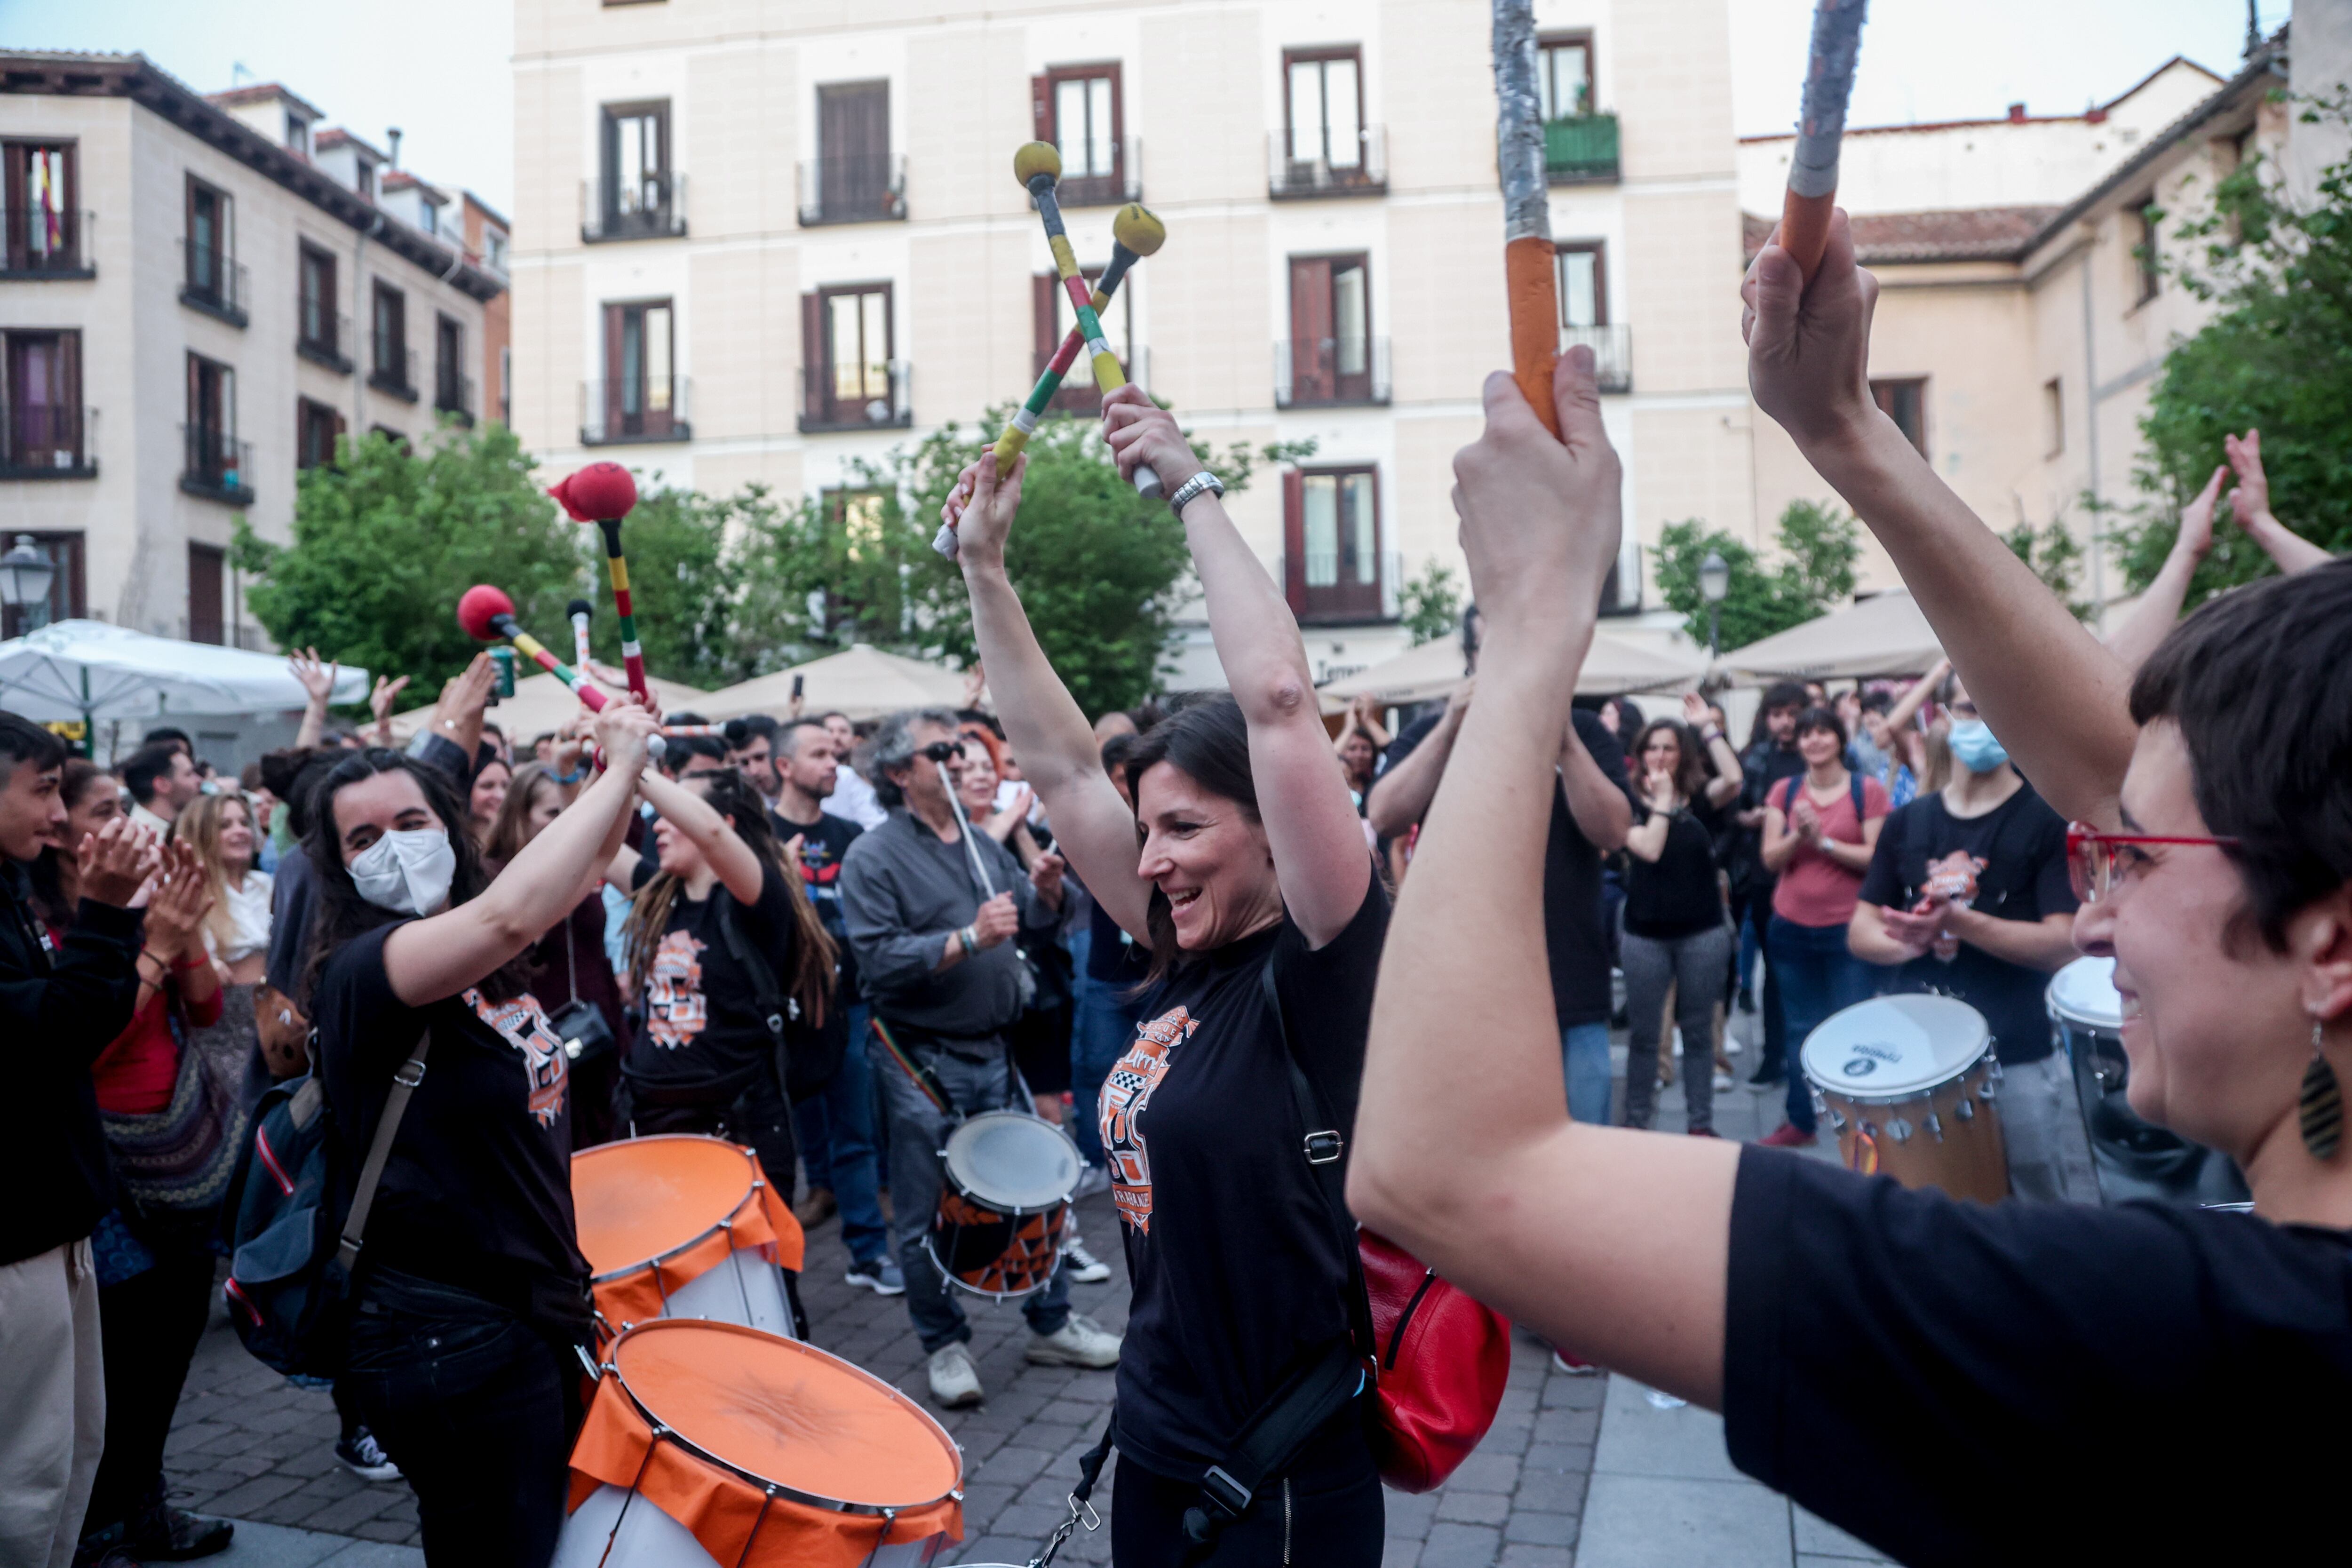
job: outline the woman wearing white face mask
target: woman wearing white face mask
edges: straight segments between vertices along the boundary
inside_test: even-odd
[[[345,1370],[338,1384],[416,1489],[427,1553],[539,1567],[550,1559],[563,1514],[565,1462],[579,1389],[571,1347],[585,1340],[591,1321],[568,1184],[570,1093],[564,1050],[526,984],[531,944],[580,902],[620,847],[655,721],[641,707],[616,702],[597,719],[597,740],[610,767],[488,884],[468,826],[466,804],[442,774],[387,750],[351,755],[317,785],[306,852],[318,877],[315,954],[300,1005],[318,1027],[318,1064],[338,1139],[354,1166],[373,1138],[394,1074],[430,1032],[430,1058],[401,1121],[366,1229]]]

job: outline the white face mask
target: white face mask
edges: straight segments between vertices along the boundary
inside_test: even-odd
[[[446,831],[437,826],[425,829],[388,831],[352,859],[348,867],[358,892],[372,904],[389,910],[423,916],[435,911],[446,901],[454,878],[456,857]]]

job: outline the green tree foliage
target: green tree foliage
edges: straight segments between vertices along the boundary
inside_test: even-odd
[[[1828,504],[1799,500],[1785,509],[1775,533],[1780,560],[1768,567],[1749,546],[1727,531],[1709,529],[1696,519],[1665,527],[1654,553],[1654,575],[1668,606],[1684,615],[1686,632],[1702,646],[1706,640],[1710,616],[1700,588],[1700,569],[1710,552],[1720,555],[1729,569],[1727,593],[1720,606],[1719,647],[1735,649],[1815,617],[1853,595],[1861,548],[1859,526],[1851,516]]]
[[[1400,596],[1403,625],[1411,637],[1411,646],[1417,647],[1457,633],[1464,603],[1455,572],[1451,565],[1432,561],[1402,586]]]
[[[2141,424],[2146,446],[2134,479],[2143,499],[2133,522],[2117,529],[2121,566],[2131,589],[2141,590],[2156,576],[2177,533],[2179,510],[2223,459],[2222,436],[2259,427],[2274,514],[2301,534],[2335,552],[2352,544],[2352,163],[2329,167],[2307,205],[2288,198],[2267,162],[2252,158],[2219,184],[2212,208],[2179,226],[2174,235],[2196,246],[2191,261],[2170,268],[2179,284],[2216,307],[2212,321],[2168,353]],[[2189,603],[2275,570],[2263,550],[2225,521],[2191,583]],[[2347,100],[2340,96],[2304,104],[2299,114],[2305,123],[2347,119]]]
[[[563,607],[583,584],[583,542],[533,479],[533,465],[506,427],[491,422],[468,432],[449,428],[419,453],[374,433],[341,446],[339,462],[301,473],[289,545],[263,542],[240,518],[231,556],[238,569],[254,576],[246,595],[256,617],[280,647],[317,647],[323,656],[380,672],[414,677],[410,700],[430,699],[446,679],[460,671],[479,647],[456,624],[456,605],[466,588],[493,583],[514,598],[520,624],[559,650],[569,644]]]
[[[2001,537],[2010,549],[2078,619],[2087,622],[2095,611],[2090,603],[2074,598],[2084,562],[2084,548],[2061,518],[2038,531],[2023,521]]]
[[[624,525],[623,541],[629,564],[634,614],[648,669],[656,676],[714,689],[783,668],[808,655],[801,631],[805,608],[784,603],[777,589],[800,545],[793,515],[785,513],[757,482],[729,497],[667,488],[646,491]],[[620,665],[617,617],[612,613],[606,571],[601,564],[592,568],[597,612],[592,641],[601,662]],[[602,560],[601,534],[583,527],[583,533],[597,540],[597,559]]]

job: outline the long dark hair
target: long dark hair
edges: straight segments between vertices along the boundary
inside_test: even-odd
[[[1140,834],[1139,782],[1158,763],[1168,763],[1210,793],[1234,801],[1254,824],[1261,819],[1250,762],[1246,722],[1235,700],[1227,692],[1192,700],[1171,712],[1137,740],[1123,763],[1129,793],[1137,801]],[[1179,947],[1167,896],[1155,887],[1149,898],[1147,928],[1152,950],[1146,985],[1162,979],[1187,957]]]
[[[1662,731],[1671,734],[1678,746],[1678,761],[1675,776],[1675,789],[1693,803],[1702,798],[1708,772],[1691,730],[1679,721],[1661,717],[1643,725],[1627,753],[1629,773],[1639,795],[1648,776],[1644,757],[1653,735]]]
[[[59,929],[70,928],[77,911],[79,897],[68,897],[68,873],[77,870],[78,844],[69,843],[63,847],[46,846],[28,868],[35,908],[47,924]],[[58,794],[60,802],[70,811],[94,784],[113,783],[96,764],[81,757],[68,756],[62,764]]]
[[[685,787],[698,790],[707,805],[730,822],[733,832],[783,884],[793,913],[794,935],[793,974],[782,979],[811,1025],[822,1026],[832,1000],[836,971],[836,950],[809,900],[797,868],[786,863],[764,800],[739,769],[705,770],[678,782]],[[625,927],[625,954],[634,994],[642,997],[649,966],[674,910],[683,879],[674,873],[658,870],[635,894]],[[713,896],[733,897],[722,885]]]
[[[359,893],[342,857],[334,808],[335,797],[342,789],[378,775],[398,772],[413,778],[449,838],[457,860],[448,901],[452,909],[479,895],[489,880],[469,828],[466,800],[445,774],[396,751],[372,748],[346,754],[308,792],[310,822],[303,844],[317,888],[310,945],[311,959],[299,986],[298,1005],[305,1015],[315,1016],[315,989],[327,963],[342,945],[371,931],[407,917],[370,903]],[[533,965],[529,948],[478,982],[478,988],[491,1001],[506,1002],[526,993]]]

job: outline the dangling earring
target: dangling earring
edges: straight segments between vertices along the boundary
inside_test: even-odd
[[[2343,1105],[2338,1079],[2322,1049],[2323,1024],[2315,1016],[2313,1036],[2314,1056],[2303,1078],[2299,1098],[2300,1133],[2309,1154],[2322,1163],[2333,1158],[2340,1149],[2343,1127]]]

